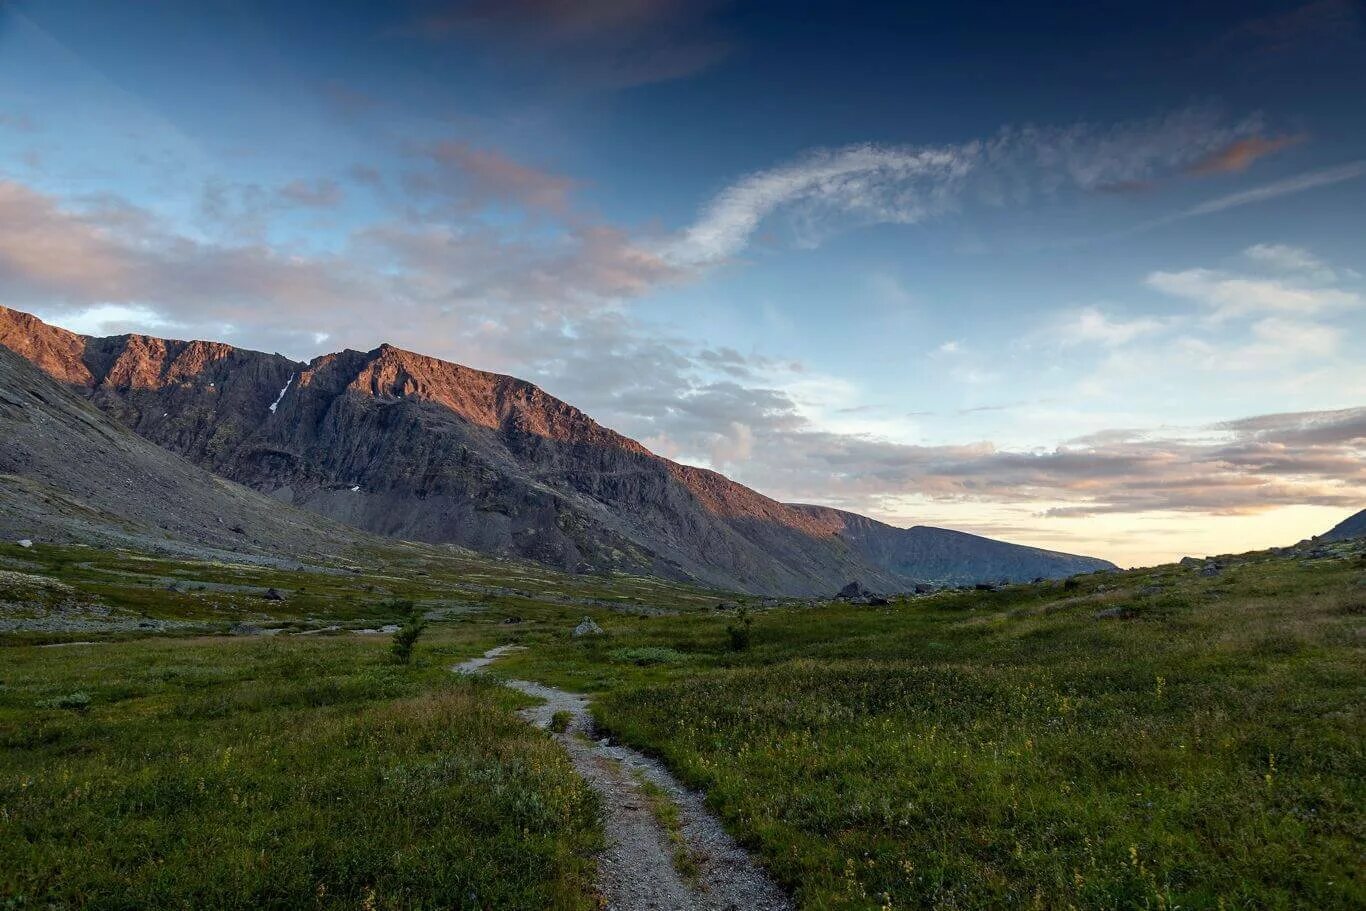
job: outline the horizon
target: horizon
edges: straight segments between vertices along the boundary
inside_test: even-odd
[[[1172,24],[1171,9],[1004,8],[989,4],[903,11],[809,3],[794,17],[769,4],[610,0],[584,7],[528,0],[511,3],[344,4],[326,18],[299,4],[155,5],[158,17],[73,2],[5,4],[0,19],[0,303],[85,335],[187,336],[306,359],[383,337],[399,348],[531,382],[661,456],[721,473],[779,501],[834,506],[901,527],[933,525],[1135,566],[1281,546],[1320,534],[1366,505],[1366,358],[1366,195],[1366,20],[1350,0],[1201,4]]]

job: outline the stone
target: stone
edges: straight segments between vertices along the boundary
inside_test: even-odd
[[[32,548],[33,544],[32,540],[26,538],[18,540],[17,544],[21,547],[27,549]]]
[[[263,596],[264,599],[274,601],[282,601],[286,600],[284,594],[272,587],[265,592]]]
[[[867,589],[859,582],[856,580],[850,582],[840,589],[835,598],[842,600],[851,600],[870,597],[873,593]]]
[[[600,636],[605,634],[603,629],[594,621],[588,617],[584,617],[582,621],[574,628],[572,635],[576,638],[591,636]]]

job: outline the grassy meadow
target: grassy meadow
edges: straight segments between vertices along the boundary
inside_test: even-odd
[[[725,616],[606,621],[612,643],[545,642],[511,657],[497,672],[543,678],[600,693],[599,718],[619,739],[661,755],[688,782],[707,791],[711,804],[808,908],[1359,908],[1366,905],[1361,858],[1366,839],[1366,680],[1362,636],[1366,607],[1366,560],[1350,552],[1335,560],[1250,559],[1211,577],[1177,566],[990,592],[947,593],[879,608],[848,606],[757,613],[748,650],[728,651]],[[643,666],[629,657],[649,649],[667,657]]]
[[[489,670],[596,694],[598,720],[615,737],[660,756],[686,781],[707,791],[711,806],[806,908],[1340,909],[1365,907],[1366,761],[1363,547],[1340,546],[1324,557],[1249,555],[1208,576],[1198,567],[1172,566],[987,592],[950,592],[874,605],[750,607],[749,645],[738,651],[729,631],[742,623],[715,595],[647,580],[557,577],[524,567],[422,555],[363,571],[308,572],[174,561],[76,548],[0,549],[0,619],[90,612],[176,622],[154,632],[0,631],[0,908],[593,908],[593,852],[602,840],[594,799],[549,737],[515,717],[523,698],[486,680],[456,679],[448,667],[497,643],[525,644]],[[402,617],[406,600],[440,611],[404,666],[390,660],[390,637],[350,633]],[[589,614],[608,635],[575,641],[567,631]],[[241,622],[281,628],[277,636],[224,636]]]

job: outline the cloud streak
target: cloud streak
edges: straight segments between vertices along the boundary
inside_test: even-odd
[[[1109,126],[1082,123],[1066,127],[1009,127],[989,139],[944,146],[892,146],[864,144],[811,152],[789,163],[754,172],[723,189],[703,207],[696,220],[663,248],[662,256],[679,266],[703,266],[722,262],[742,253],[763,223],[784,215],[801,245],[815,245],[828,234],[852,226],[892,223],[918,223],[970,205],[1003,206],[1069,190],[1095,192],[1146,185],[1155,177],[1181,172],[1256,136],[1263,130],[1260,116],[1230,123],[1212,108],[1192,107],[1161,117]]]
[[[1359,178],[1366,174],[1366,160],[1360,160],[1337,166],[1313,171],[1269,183],[1247,190],[1222,196],[1194,206],[1177,215],[1173,219],[1196,217],[1224,211]]]

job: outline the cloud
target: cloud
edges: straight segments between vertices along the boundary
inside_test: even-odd
[[[1280,271],[1304,273],[1316,276],[1327,276],[1330,280],[1334,274],[1321,259],[1305,249],[1287,245],[1262,243],[1248,247],[1243,251],[1243,255],[1253,261]]]
[[[492,204],[513,204],[528,210],[563,215],[569,212],[571,195],[577,184],[573,179],[520,163],[495,150],[475,148],[459,141],[443,141],[423,147],[418,154],[434,165],[431,171],[410,173],[403,179],[409,192],[420,198],[443,197],[463,209],[476,209]]]
[[[972,170],[981,148],[971,145],[960,148],[891,148],[865,145],[815,152],[794,163],[751,175],[727,188],[709,203],[699,218],[668,249],[667,258],[682,264],[704,264],[727,259],[744,248],[763,220],[781,208],[794,208],[813,230],[820,218],[845,216],[864,223],[894,222],[910,223],[947,210],[956,194],[956,183]]]
[[[1303,134],[1274,137],[1250,136],[1236,140],[1195,162],[1186,169],[1186,173],[1197,176],[1206,176],[1244,171],[1256,161],[1283,149],[1303,142],[1307,138]]]
[[[1079,311],[1054,328],[1049,334],[1065,345],[1095,344],[1110,347],[1127,344],[1141,337],[1161,331],[1168,325],[1163,321],[1155,318],[1145,317],[1128,320],[1112,318],[1095,307],[1087,307]]]
[[[761,467],[772,491],[788,499],[839,503],[850,508],[876,511],[881,503],[912,496],[924,502],[1014,504],[1035,508],[1053,517],[1162,512],[1173,513],[1252,514],[1284,505],[1314,505],[1351,508],[1366,502],[1366,407],[1339,411],[1256,417],[1218,425],[1181,430],[1117,431],[1081,439],[1047,450],[1003,450],[987,442],[954,446],[916,446],[806,430],[756,433],[756,452],[779,451],[784,455]]]
[[[1238,140],[1259,133],[1263,125],[1256,115],[1231,124],[1211,107],[1191,107],[1156,118],[1107,126],[1082,123],[1066,127],[1008,127],[989,139],[945,146],[884,145],[864,144],[810,152],[789,163],[752,173],[726,187],[704,206],[695,221],[667,244],[662,254],[674,264],[700,266],[726,261],[744,250],[764,222],[783,215],[799,245],[814,246],[835,231],[861,225],[922,222],[972,204],[1000,206],[1063,190],[1108,191],[1117,186],[1140,183],[1189,166]]]
[[[0,295],[8,304],[51,313],[74,313],[109,304],[147,308],[162,318],[211,335],[231,328],[235,338],[299,353],[314,351],[313,333],[323,328],[334,342],[371,345],[381,337],[421,348],[443,343],[449,355],[478,338],[490,339],[542,323],[551,325],[616,306],[623,297],[636,296],[672,276],[670,268],[621,233],[604,226],[576,225],[532,241],[478,226],[462,228],[392,221],[355,231],[339,253],[299,252],[254,241],[215,242],[175,232],[145,211],[113,199],[85,207],[60,206],[55,199],[11,181],[0,181]]]
[[[687,77],[713,66],[729,54],[732,43],[707,20],[711,11],[722,4],[716,0],[473,0],[448,0],[425,5],[414,19],[410,30],[432,41],[463,41],[467,48],[496,50],[501,67],[513,65],[545,77],[570,75],[577,83],[593,87],[623,88]]]
[[[296,179],[280,187],[277,192],[280,199],[290,205],[312,208],[331,208],[341,204],[344,194],[339,184],[334,180],[322,178],[313,180]]]
[[[1170,218],[1161,220],[1155,224],[1165,223],[1173,220],[1215,213],[1358,178],[1366,174],[1366,159],[1338,166],[1312,171],[1243,191],[1219,197],[1192,207]]]
[[[1331,288],[1308,287],[1277,279],[1258,279],[1232,275],[1214,270],[1197,268],[1174,272],[1158,271],[1150,274],[1145,281],[1148,286],[1167,294],[1197,302],[1206,308],[1211,319],[1217,321],[1263,313],[1311,315],[1323,312],[1361,307],[1363,297],[1355,292]]]

